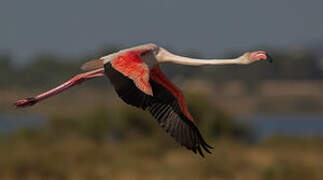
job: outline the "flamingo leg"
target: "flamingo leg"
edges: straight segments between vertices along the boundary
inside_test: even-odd
[[[35,97],[31,97],[22,99],[15,102],[14,101],[14,105],[17,107],[15,108],[23,108],[34,105],[35,104],[41,101],[50,97],[58,94],[72,87],[73,86],[78,85],[87,80],[89,80],[95,78],[104,76],[104,68],[100,68],[95,70],[80,74],[77,75],[72,78],[64,83],[50,90],[40,94]]]

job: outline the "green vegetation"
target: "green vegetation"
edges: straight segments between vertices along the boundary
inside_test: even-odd
[[[203,159],[180,147],[164,134],[158,137],[136,136],[128,137],[120,142],[112,139],[108,139],[99,144],[91,139],[71,132],[67,135],[52,134],[48,132],[25,132],[0,142],[0,152],[1,156],[0,167],[0,179],[104,179],[177,179],[181,178],[190,179],[291,179],[322,179],[323,158],[323,147],[320,140],[315,141],[310,139],[298,140],[292,143],[288,140],[274,140],[256,145],[250,145],[228,139],[220,139],[211,142],[217,146],[213,154]]]

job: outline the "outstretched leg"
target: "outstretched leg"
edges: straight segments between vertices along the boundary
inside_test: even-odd
[[[98,77],[104,76],[104,68],[100,68],[92,71],[80,74],[77,75],[72,78],[66,82],[59,86],[46,92],[40,94],[35,97],[31,97],[22,99],[15,102],[14,101],[14,105],[18,108],[22,108],[26,107],[31,106],[41,101],[54,95],[56,95],[66,90],[75,85],[81,84],[82,82]]]

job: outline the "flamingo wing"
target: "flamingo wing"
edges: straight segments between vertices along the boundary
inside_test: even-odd
[[[151,83],[154,95],[153,100],[149,107],[147,109],[155,118],[166,132],[174,138],[177,142],[196,153],[197,150],[200,154],[200,155],[204,157],[201,147],[207,152],[211,154],[209,148],[213,148],[207,144],[200,133],[191,115],[188,111],[183,94],[162,72],[159,67],[156,67],[151,70],[150,75],[150,83]]]
[[[196,153],[198,152],[204,157],[202,150],[202,147],[206,152],[210,153],[209,148],[212,148],[204,140],[194,122],[193,118],[189,113],[186,106],[184,97],[180,90],[167,79],[158,66],[150,70],[144,62],[140,59],[140,55],[135,55],[130,52],[125,52],[124,54],[119,56],[114,60],[109,63],[105,64],[105,72],[115,89],[120,98],[128,104],[141,108],[150,112],[153,116],[167,133],[174,138],[177,142]]]

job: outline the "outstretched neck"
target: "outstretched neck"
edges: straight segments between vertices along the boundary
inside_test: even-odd
[[[211,65],[223,65],[236,64],[240,64],[242,56],[237,58],[231,59],[199,59],[180,56],[173,54],[166,50],[162,48],[160,48],[158,53],[156,56],[157,60],[161,63],[165,62],[169,62],[178,64],[194,66]]]

